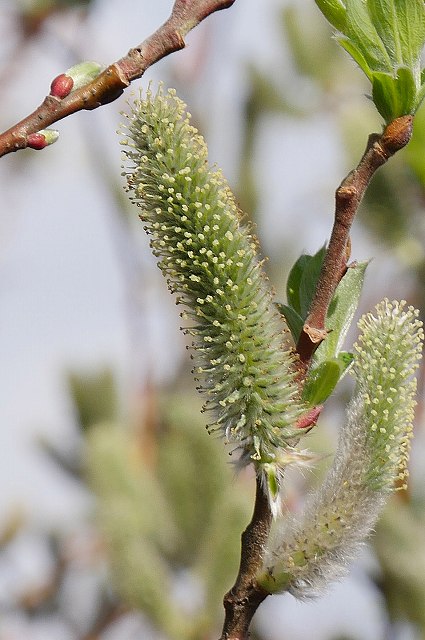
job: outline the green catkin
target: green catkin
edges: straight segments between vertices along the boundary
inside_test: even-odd
[[[263,566],[258,579],[263,588],[271,593],[287,591],[300,598],[307,598],[319,594],[328,583],[344,575],[350,562],[373,527],[388,496],[396,488],[405,486],[408,473],[406,468],[411,437],[416,385],[414,374],[421,356],[423,332],[416,310],[401,303],[385,300],[376,307],[376,313],[363,316],[358,325],[362,333],[356,346],[353,370],[356,380],[356,390],[347,412],[347,422],[341,431],[335,459],[322,487],[310,496],[303,513],[299,518],[286,517],[276,521],[267,545]]]
[[[125,147],[127,184],[133,201],[141,208],[140,216],[150,237],[151,248],[172,292],[176,294],[176,300],[187,308],[182,317],[190,321],[190,326],[183,330],[194,338],[193,344],[195,365],[194,372],[201,384],[200,390],[206,394],[205,408],[212,410],[215,419],[209,430],[217,430],[240,450],[242,464],[255,463],[258,469],[264,464],[273,464],[279,450],[297,442],[303,432],[294,425],[305,409],[299,398],[294,355],[290,346],[286,324],[274,305],[271,291],[258,258],[256,241],[242,222],[235,200],[221,172],[208,164],[207,148],[203,139],[192,125],[184,104],[171,89],[165,95],[160,88],[154,96],[149,89],[143,97],[135,101],[127,121]]]

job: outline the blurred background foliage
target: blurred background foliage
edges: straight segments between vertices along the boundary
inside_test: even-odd
[[[135,637],[184,640],[208,640],[217,636],[222,618],[222,598],[237,573],[240,534],[249,519],[253,498],[253,482],[249,472],[237,477],[221,442],[207,435],[199,398],[194,394],[188,358],[161,387],[154,379],[141,383],[132,370],[124,392],[117,373],[109,369],[68,374],[67,384],[77,436],[72,450],[45,440],[40,444],[47,458],[91,495],[90,516],[71,533],[46,527],[41,533],[48,543],[50,568],[46,575],[14,595],[7,608],[30,618],[59,617],[67,623],[67,637],[86,640]],[[239,162],[233,186],[242,208],[257,225],[261,240],[263,196],[257,146],[265,121],[300,122],[314,115],[319,123],[331,112],[345,151],[341,176],[357,163],[369,133],[380,128],[379,118],[366,100],[361,105],[352,97],[368,91],[361,74],[331,38],[329,28],[313,4],[293,2],[277,3],[276,16],[281,39],[280,56],[267,69],[247,61]],[[425,108],[415,118],[414,140],[376,176],[362,205],[357,225],[385,258],[373,302],[383,296],[379,290],[397,272],[408,300],[425,309],[425,237],[424,214],[425,190]],[[423,387],[421,374],[417,432],[409,493],[397,494],[379,523],[372,544],[375,561],[365,569],[371,582],[380,590],[388,638],[425,638],[425,496],[421,458],[424,449]],[[122,197],[115,168],[104,159],[97,168],[111,198],[117,203],[117,258],[129,283],[127,309],[135,356],[143,358],[144,344],[132,317],[144,311],[138,305],[137,288],[143,285],[133,273],[140,263],[140,245],[135,233],[137,217]],[[50,15],[78,11],[78,22],[90,19],[91,1],[36,1],[16,3],[12,22],[21,44],[40,36]],[[333,426],[341,416],[340,404],[347,394],[346,387],[336,394],[334,412],[325,415],[308,444],[322,452],[332,450]],[[202,60],[189,78],[180,72],[177,63],[164,69],[165,82],[183,92],[192,112],[197,102],[197,79],[202,73]],[[4,525],[0,535],[1,565],[30,525],[18,508]],[[286,497],[287,508],[298,508],[304,491],[322,477],[320,468],[314,474],[293,480]],[[284,289],[288,258],[283,250],[273,252],[267,267],[279,293]],[[137,635],[132,636],[119,623],[137,617]],[[254,627],[252,639],[268,640],[260,620]],[[195,110],[195,118],[202,130],[206,114]],[[291,640],[282,627],[275,638]],[[337,631],[329,640],[340,638]]]

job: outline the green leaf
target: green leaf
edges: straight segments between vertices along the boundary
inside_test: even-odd
[[[305,319],[307,316],[316,287],[326,250],[324,245],[316,254],[312,255],[304,254],[298,258],[291,270],[288,277],[286,289],[288,304],[277,304],[279,311],[285,318],[290,329],[295,342],[297,342],[301,332]]]
[[[367,5],[361,0],[347,0],[347,22],[348,28],[346,34],[353,42],[362,53],[370,68],[374,70],[387,71],[392,71],[391,60],[370,16]]]
[[[319,346],[314,355],[314,361],[316,364],[324,361],[331,360],[338,356],[352,321],[357,308],[364,281],[365,272],[368,262],[364,262],[352,266],[348,268],[346,273],[341,280],[336,290],[328,311],[326,322],[326,327],[328,334],[326,338]]]
[[[406,113],[413,113],[415,102],[417,95],[417,89],[413,73],[410,67],[404,66],[398,68],[396,80],[399,95],[400,95],[403,106],[404,113],[402,115]]]
[[[285,318],[292,335],[295,343],[297,343],[304,323],[303,319],[291,306],[280,303],[276,303],[279,311]]]
[[[417,75],[421,52],[425,38],[425,6],[423,0],[368,0],[368,9],[374,25],[392,61],[394,69],[400,66],[407,66]]]
[[[391,122],[394,118],[393,114],[398,111],[397,100],[397,96],[394,79],[390,74],[374,72],[372,78],[372,99],[378,111],[387,123]]]
[[[405,66],[398,68],[396,79],[395,79],[397,95],[398,95],[400,111],[399,115],[413,114],[415,110],[416,106],[418,92],[413,74],[411,68]]]
[[[384,118],[386,122],[390,122],[399,116],[414,113],[418,103],[418,95],[413,74],[410,68],[406,67],[400,67],[397,71],[396,77],[386,73],[374,72],[372,79],[372,94],[373,100],[379,112]]]
[[[346,32],[345,31],[346,25],[346,9],[343,3],[339,0],[315,0],[316,4],[329,22],[334,28],[342,33]]]
[[[397,16],[397,11],[393,0],[368,0],[367,5],[373,23],[394,65],[396,66],[404,64],[405,60],[403,55],[399,32]]]
[[[349,366],[353,363],[354,358],[353,353],[344,351],[342,351],[338,354],[337,358],[340,364],[342,373],[341,378],[343,377],[348,370]]]
[[[411,0],[403,3],[404,13],[403,17],[399,12],[400,34],[403,50],[406,51],[409,49],[410,56],[413,65],[417,61],[419,66],[421,55],[425,40],[425,5],[423,0]]]
[[[425,97],[425,83],[423,84],[422,84],[419,92],[417,95],[416,100],[416,104],[415,111],[419,108],[421,104]]]
[[[326,398],[331,394],[337,383],[340,377],[340,368],[338,362],[334,361],[324,361],[310,371],[304,386],[302,398],[306,402],[311,406],[315,406],[323,403]]]
[[[422,102],[425,96],[425,70],[424,68],[421,72],[420,82],[421,84],[419,92],[417,93],[416,100],[416,110],[418,109]]]
[[[325,254],[326,249],[324,245],[316,254],[312,255],[304,254],[300,256],[293,266],[288,277],[286,289],[288,305],[292,307],[302,319],[304,321],[307,315],[313,297]]]
[[[331,394],[339,381],[345,373],[353,360],[353,355],[345,352],[339,355],[339,357],[321,362],[318,366],[312,367],[308,374],[303,391],[303,400],[312,406],[316,406],[322,404]]]
[[[401,64],[409,66],[412,70],[419,65],[421,52],[424,44],[425,36],[425,5],[423,0],[387,0],[385,4],[391,4],[394,17],[394,33],[396,30],[401,53]],[[369,0],[369,5],[374,5],[377,0]]]
[[[315,0],[317,4],[327,18],[343,35],[337,38],[338,42],[354,59],[372,83],[372,98],[379,112],[387,123],[400,116],[415,113],[425,95],[424,83],[421,74],[421,54],[425,41],[425,0],[344,0]]]
[[[342,48],[344,48],[359,66],[368,78],[371,80],[372,76],[372,72],[365,58],[361,52],[355,44],[349,39],[345,37],[341,37],[336,39]]]
[[[324,245],[317,253],[312,256],[306,256],[309,258],[306,262],[301,277],[299,290],[300,314],[304,320],[307,316],[316,288],[317,283],[322,266],[326,250]]]
[[[289,274],[287,282],[286,291],[288,304],[299,314],[301,313],[300,302],[300,297],[299,293],[300,289],[300,284],[302,275],[310,256],[302,254],[294,264]]]

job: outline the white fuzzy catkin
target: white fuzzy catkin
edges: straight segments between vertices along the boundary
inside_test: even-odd
[[[416,380],[414,376],[421,355],[423,336],[422,324],[417,318],[418,312],[405,304],[385,300],[376,307],[376,313],[364,315],[359,324],[362,333],[356,346],[353,370],[356,380],[356,391],[347,411],[347,421],[341,431],[335,458],[322,487],[311,495],[300,518],[286,517],[275,521],[266,549],[263,566],[258,577],[259,584],[270,593],[288,591],[298,598],[306,598],[319,595],[330,582],[343,576],[347,571],[348,566],[374,525],[389,494],[396,488],[404,487],[408,473],[406,468],[415,402]]]

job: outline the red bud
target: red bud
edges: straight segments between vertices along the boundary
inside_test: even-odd
[[[65,74],[60,74],[52,81],[50,89],[50,95],[62,99],[66,97],[72,91],[74,84],[73,78]]]
[[[295,427],[301,429],[311,429],[316,423],[321,412],[323,408],[323,405],[317,405],[308,411],[299,418],[295,424]]]
[[[85,61],[72,66],[63,73],[59,75],[52,81],[50,89],[50,95],[62,100],[73,91],[89,83],[100,74],[103,68],[99,63],[91,61]]]
[[[43,129],[36,133],[32,133],[27,136],[27,146],[33,149],[40,150],[50,145],[55,143],[59,136],[59,132],[55,130],[51,129]]]
[[[40,133],[32,133],[27,136],[27,146],[33,149],[40,150],[46,147],[47,145],[48,144],[44,135]]]

